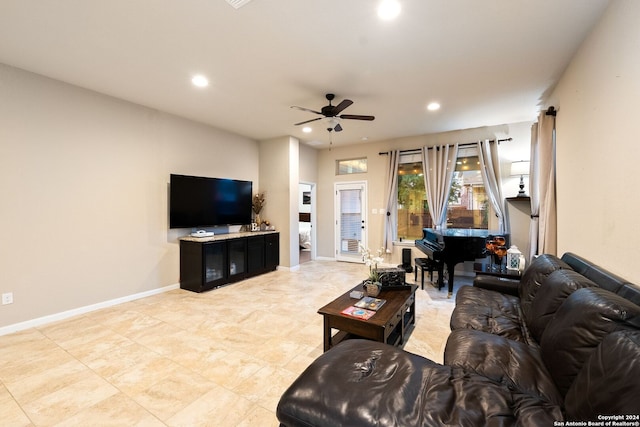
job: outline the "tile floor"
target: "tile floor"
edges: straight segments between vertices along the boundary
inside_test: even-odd
[[[278,271],[201,294],[176,290],[93,312],[82,316],[0,337],[0,425],[9,426],[278,426],[275,411],[280,395],[309,363],[322,353],[322,319],[316,310],[353,286],[367,273],[363,265],[325,261],[312,261],[302,265],[299,271]],[[416,301],[417,323],[404,349],[441,362],[454,300],[448,299],[446,291],[427,285],[424,291],[418,289]],[[456,287],[470,279],[461,277]],[[407,281],[413,281],[413,274],[407,274]]]

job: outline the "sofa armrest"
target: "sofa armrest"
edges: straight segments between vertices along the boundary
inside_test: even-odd
[[[519,285],[521,281],[512,279],[485,275],[480,275],[475,278],[473,282],[473,286],[485,289],[499,292],[505,294],[517,296],[519,295],[518,290]]]

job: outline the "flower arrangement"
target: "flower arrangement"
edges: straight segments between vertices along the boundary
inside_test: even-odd
[[[265,204],[265,194],[263,193],[258,193],[253,197],[252,204],[252,208],[253,212],[257,215],[260,213],[263,208]]]
[[[362,255],[362,259],[369,268],[369,274],[368,281],[373,283],[380,282],[384,274],[385,273],[381,273],[377,270],[378,264],[382,262],[383,260],[382,254],[384,253],[384,248],[379,248],[374,256],[370,249],[366,248],[361,244],[359,246],[359,251]]]

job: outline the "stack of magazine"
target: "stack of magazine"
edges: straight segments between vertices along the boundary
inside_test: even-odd
[[[352,306],[348,307],[340,313],[350,316],[365,320],[367,320],[373,316],[379,308],[383,306],[386,300],[367,296],[361,299]]]

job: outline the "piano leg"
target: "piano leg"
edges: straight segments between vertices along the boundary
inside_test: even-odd
[[[448,298],[451,298],[453,293],[454,278],[454,274],[456,262],[452,263],[447,263],[448,277]]]

